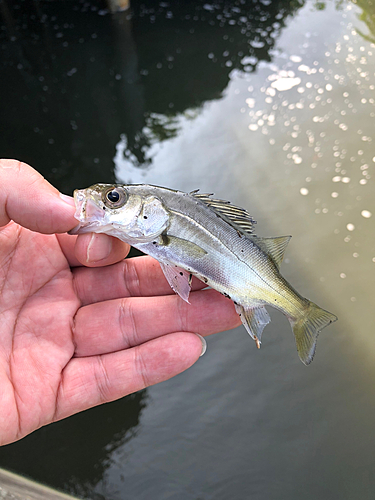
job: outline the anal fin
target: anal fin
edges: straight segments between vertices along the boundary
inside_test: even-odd
[[[183,300],[189,303],[189,300],[188,300],[191,288],[192,275],[183,269],[175,266],[171,264],[160,263],[161,268],[167,280],[173,291],[179,295]]]
[[[264,306],[249,307],[245,307],[237,304],[235,304],[236,311],[240,316],[243,324],[247,331],[256,343],[257,347],[260,348],[261,341],[261,337],[265,326],[271,321],[270,317],[267,311]]]

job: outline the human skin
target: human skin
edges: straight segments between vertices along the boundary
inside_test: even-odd
[[[40,427],[96,405],[111,401],[168,379],[185,370],[197,361],[202,351],[202,341],[195,333],[203,336],[239,326],[240,321],[231,302],[213,290],[201,290],[205,285],[194,279],[189,305],[173,293],[165,279],[158,263],[148,256],[124,260],[130,247],[117,239],[101,234],[69,235],[65,233],[77,225],[72,197],[63,196],[30,166],[15,160],[4,159],[0,162],[0,446],[15,441]]]

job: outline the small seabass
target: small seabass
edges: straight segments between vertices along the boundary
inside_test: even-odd
[[[208,194],[201,194],[197,191],[187,193],[150,185],[95,184],[89,188],[75,191],[76,214],[79,224],[70,234],[77,234],[90,232],[103,233],[116,237],[158,260],[166,278],[172,288],[183,300],[188,301],[192,275],[231,299],[247,331],[259,347],[263,330],[270,321],[265,305],[273,306],[287,316],[293,330],[300,359],[307,365],[313,360],[318,334],[324,327],[337,320],[336,316],[303,297],[284,279],[279,270],[290,236],[266,238],[256,236],[253,232],[255,222],[246,210],[222,200],[214,199]]]

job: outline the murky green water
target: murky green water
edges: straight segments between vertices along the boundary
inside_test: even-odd
[[[19,442],[0,449],[0,465],[86,498],[113,500],[132,499],[225,500],[229,498],[260,500],[373,499],[375,494],[375,286],[375,4],[371,1],[304,1],[133,2],[134,11],[114,15],[92,2],[2,2],[0,39],[1,155],[28,161],[66,194],[97,181],[146,182],[187,190],[201,188],[246,207],[258,221],[257,233],[263,236],[293,234],[282,272],[300,292],[336,314],[340,320],[321,334],[314,363],[306,368],[298,359],[288,321],[279,313],[271,310],[272,323],[265,329],[261,351],[257,351],[242,327],[209,338],[208,352],[194,367],[174,379],[117,402],[97,408],[42,429]]]

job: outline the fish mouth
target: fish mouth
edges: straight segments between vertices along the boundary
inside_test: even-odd
[[[74,235],[92,232],[97,232],[98,229],[102,228],[104,215],[103,212],[92,197],[88,195],[85,189],[74,191],[74,198],[76,209],[74,216],[80,223],[67,233],[71,235]]]
[[[98,223],[92,222],[79,222],[79,224],[73,228],[73,229],[68,232],[69,235],[75,235],[87,233],[91,232],[95,232],[95,229],[98,229],[99,227]]]

